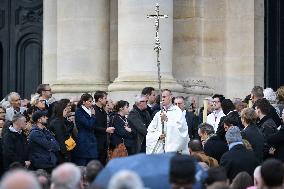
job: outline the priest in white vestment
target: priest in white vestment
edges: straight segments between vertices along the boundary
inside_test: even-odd
[[[154,117],[147,130],[146,141],[146,153],[148,154],[168,152],[176,152],[184,154],[189,154],[188,145],[189,140],[188,129],[187,123],[184,115],[182,111],[179,107],[172,104],[172,95],[170,90],[166,89],[162,91],[162,101],[164,110],[161,116],[161,111],[157,112]],[[162,125],[161,120],[164,119],[164,134],[162,134]],[[164,140],[164,145],[162,144]]]

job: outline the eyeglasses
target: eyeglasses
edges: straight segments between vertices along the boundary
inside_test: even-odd
[[[45,89],[42,91],[51,91],[51,89]]]
[[[221,101],[212,101],[212,103],[219,103]]]
[[[0,114],[5,114],[7,112],[1,111]]]
[[[45,100],[39,100],[39,102],[45,103]]]
[[[139,101],[142,102],[149,102],[147,100],[145,101]]]
[[[174,103],[174,105],[180,105],[184,103],[182,103]]]

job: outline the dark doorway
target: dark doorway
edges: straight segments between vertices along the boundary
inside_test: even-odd
[[[1,78],[0,83],[0,97],[3,97],[2,90],[3,92],[3,66],[2,68],[3,64],[3,48],[1,42],[0,45],[0,80]]]
[[[270,87],[276,90],[279,86],[284,85],[284,73],[283,75],[284,67],[284,0],[265,0],[265,86]]]
[[[42,44],[43,12],[43,0],[0,0],[0,42],[3,46],[2,54],[1,71],[2,78],[1,97],[6,96],[9,92],[14,91],[18,92],[22,98],[30,98],[30,95],[35,92],[36,86],[42,82]]]

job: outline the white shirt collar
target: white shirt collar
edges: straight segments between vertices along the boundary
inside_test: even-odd
[[[89,114],[90,118],[91,116],[91,110],[86,107],[83,105],[81,106],[85,112]]]
[[[241,144],[243,144],[243,142],[239,141],[241,142],[236,142],[230,143],[228,146],[230,151],[234,146]]]
[[[9,130],[12,132],[15,132],[21,134],[22,132],[22,130],[17,131],[13,126],[9,126]]]

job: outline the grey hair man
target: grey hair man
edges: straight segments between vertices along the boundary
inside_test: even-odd
[[[185,110],[184,112],[185,108],[185,98],[182,96],[177,96],[176,98],[175,96],[174,103],[174,104],[180,108],[183,112],[185,115]]]
[[[114,175],[111,179],[108,186],[108,189],[142,189],[144,188],[143,183],[140,177],[134,172],[127,170],[122,170]]]
[[[37,180],[35,176],[30,172],[23,170],[12,170],[14,171],[7,172],[2,179],[0,184],[0,188],[3,189],[41,189],[40,185]]]
[[[239,172],[245,171],[252,176],[253,176],[254,169],[258,166],[259,162],[256,158],[254,152],[247,149],[245,147],[242,142],[242,137],[239,129],[237,126],[233,126],[228,129],[228,130],[225,136],[229,147],[229,151],[223,154],[220,161],[220,166],[224,167],[226,169],[228,178],[229,178],[231,182]]]
[[[262,99],[264,97],[263,88],[260,86],[254,86],[252,90],[251,91],[251,99],[254,104],[258,99]]]
[[[6,109],[6,114],[5,119],[11,121],[12,121],[13,116],[16,114],[23,114],[26,109],[27,111],[27,108],[25,107],[21,107],[21,98],[19,94],[15,92],[11,92],[8,96],[8,100],[10,104],[10,107]]]
[[[26,119],[23,115],[19,114],[15,115],[12,120],[12,123],[5,132],[5,133],[2,140],[3,144],[3,153],[3,163],[4,169],[6,169],[7,170],[12,163],[17,162],[28,168],[29,167],[31,163],[28,159],[28,147],[26,135],[22,132],[26,127]]]
[[[81,171],[80,170],[75,164],[71,163],[65,163],[60,165],[52,171],[51,180],[52,181],[51,185],[51,189],[76,189],[80,188]]]
[[[191,108],[190,108],[185,104],[188,104],[189,101],[185,101],[187,100],[182,96],[176,96],[174,100],[174,104],[179,107],[182,111],[185,117],[187,124],[188,128],[188,132],[190,139],[194,139],[198,134],[198,129],[196,121],[197,120],[197,116],[195,116],[193,109],[193,103],[190,104]],[[194,101],[193,99],[192,101]]]
[[[205,123],[201,124],[200,123],[198,130],[198,135],[200,136],[203,146],[209,138],[214,135],[215,131],[214,132],[214,127],[212,125]]]
[[[151,117],[148,111],[147,110],[147,101],[148,97],[144,95],[137,95],[135,99],[135,105],[134,103],[133,108],[130,112],[128,116],[129,124],[134,127],[137,131],[136,140],[136,151],[137,153],[142,152],[146,153],[146,142],[145,138],[147,133],[147,128],[151,121]]]

